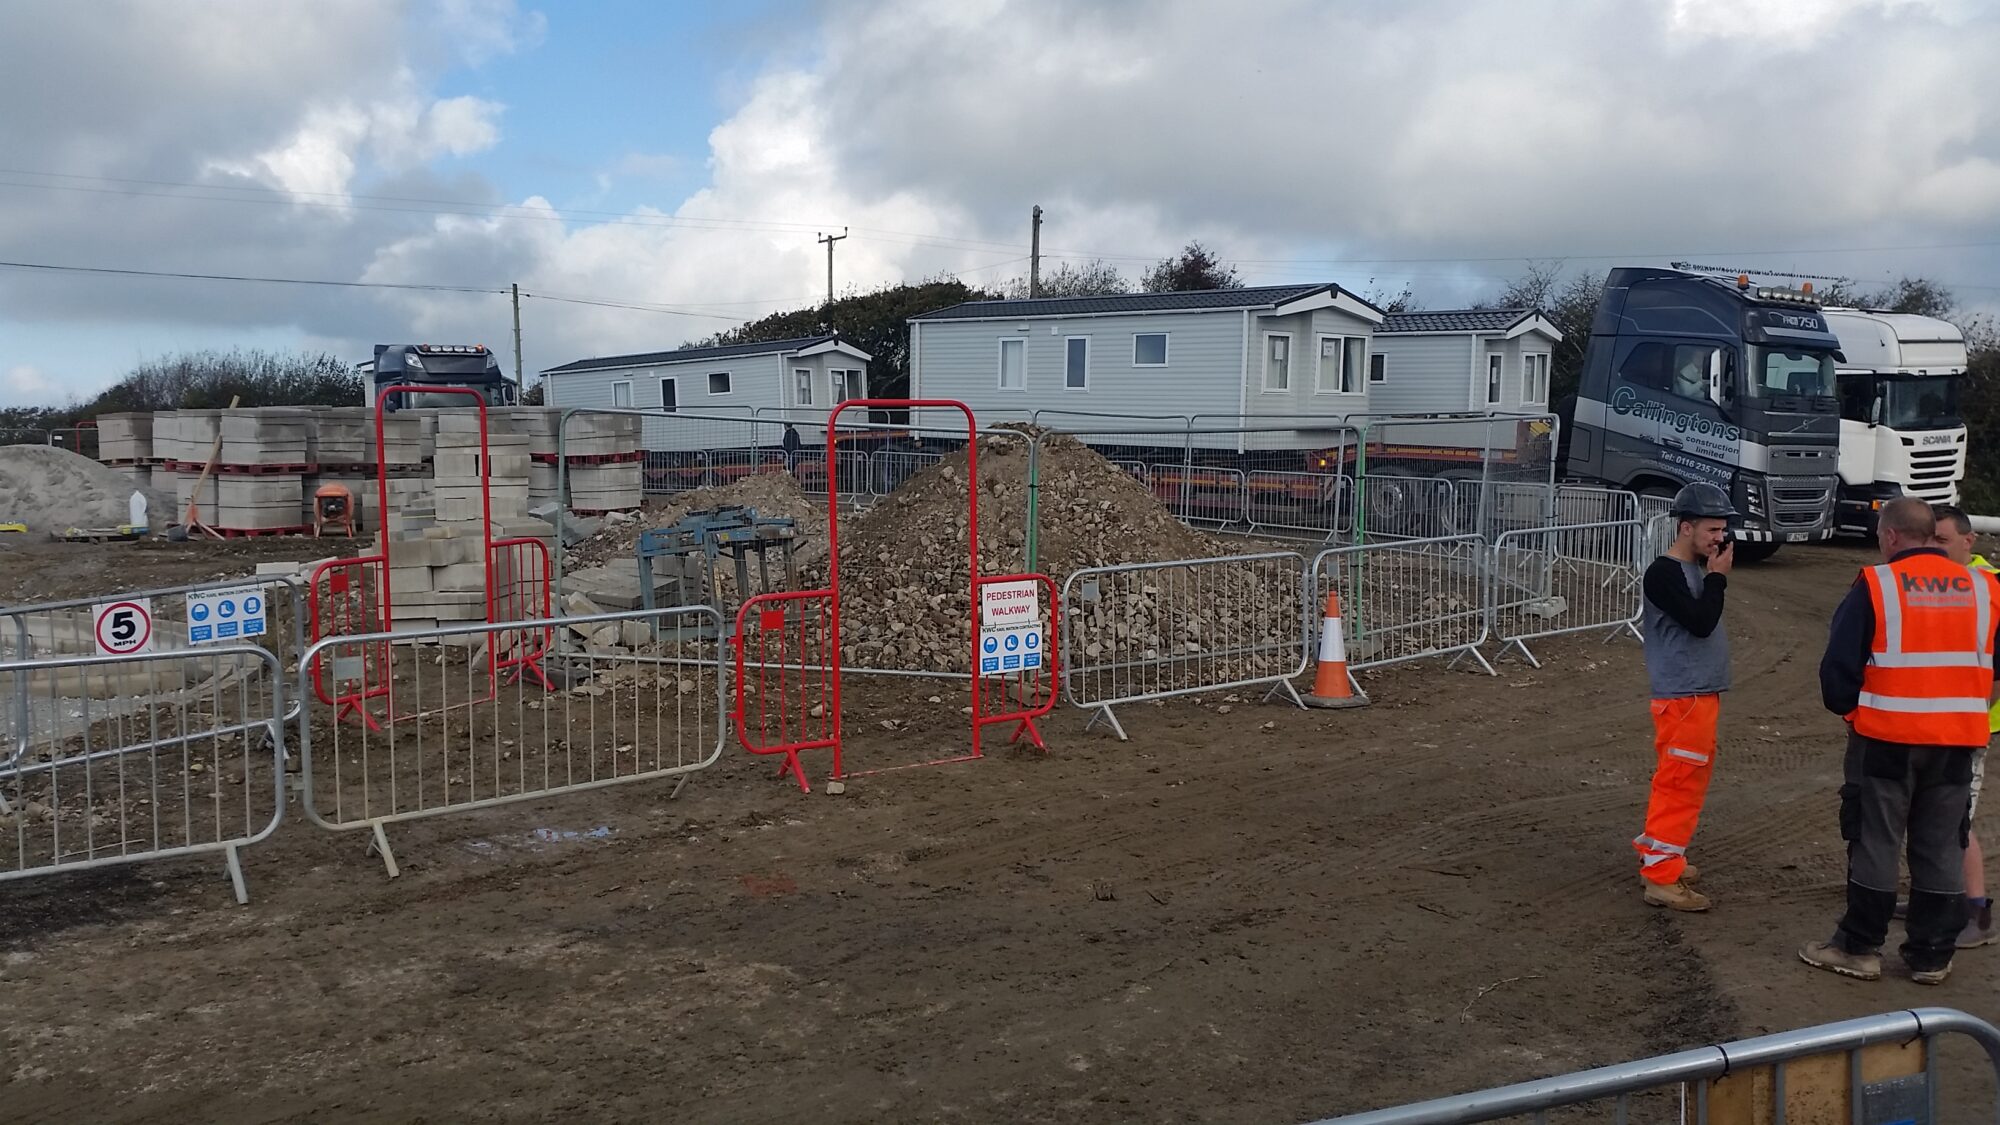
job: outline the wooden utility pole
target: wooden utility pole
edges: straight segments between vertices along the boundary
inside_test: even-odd
[[[1043,209],[1038,205],[1034,205],[1032,212],[1032,224],[1029,291],[1030,298],[1040,297],[1039,272],[1041,253],[1041,230],[1043,218]]]
[[[821,235],[815,241],[826,244],[827,248],[827,302],[830,306],[834,299],[834,243],[847,237],[847,228],[843,227],[842,234],[837,236],[831,235]]]
[[[515,368],[516,402],[520,401],[525,393],[525,372],[523,367],[522,336],[520,312],[520,294],[518,283],[511,284]]]

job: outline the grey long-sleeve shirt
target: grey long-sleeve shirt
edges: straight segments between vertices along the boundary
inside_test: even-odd
[[[1700,565],[1662,555],[1646,570],[1643,585],[1642,625],[1650,690],[1653,699],[1678,698],[1725,692],[1731,687],[1727,631],[1722,623],[1727,577],[1705,573]]]

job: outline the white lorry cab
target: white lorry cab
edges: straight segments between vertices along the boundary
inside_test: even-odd
[[[1900,495],[1915,496],[1932,503],[1956,503],[1966,467],[1968,437],[1958,403],[1969,360],[1962,331],[1948,322],[1931,317],[1849,308],[1827,308],[1822,311],[1842,346],[1837,376],[1840,410],[1838,527],[1841,532],[1871,534],[1881,504]]]

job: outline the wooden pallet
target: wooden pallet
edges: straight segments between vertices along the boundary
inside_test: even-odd
[[[54,537],[60,541],[82,543],[99,543],[119,541],[136,541],[145,533],[145,529],[127,526],[110,528],[69,528]]]

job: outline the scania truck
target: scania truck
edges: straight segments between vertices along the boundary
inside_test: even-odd
[[[1810,288],[1753,286],[1748,275],[1731,278],[1651,266],[1611,270],[1591,328],[1578,390],[1560,432],[1564,475],[1659,497],[1670,496],[1687,482],[1709,481],[1726,489],[1742,517],[1732,527],[1744,560],[1767,558],[1783,544],[1826,539],[1833,535],[1840,434],[1836,376],[1841,347]]]
[[[471,389],[478,390],[489,406],[508,406],[518,404],[517,385],[506,377],[496,356],[484,345],[380,344],[374,346],[374,359],[357,367],[363,378],[365,405],[373,406],[382,390],[392,386],[415,385]],[[422,394],[403,392],[393,396],[385,408],[391,411],[406,408],[451,408],[468,406],[469,398],[461,394]]]
[[[1827,308],[1824,315],[1841,342],[1842,359],[1837,368],[1840,415],[1838,529],[1844,533],[1872,534],[1880,504],[1901,495],[1912,495],[1933,503],[1956,503],[1967,464],[1968,435],[1959,407],[1960,388],[1966,374],[1969,356],[1962,331],[1948,322],[1931,317],[1849,308]]]

